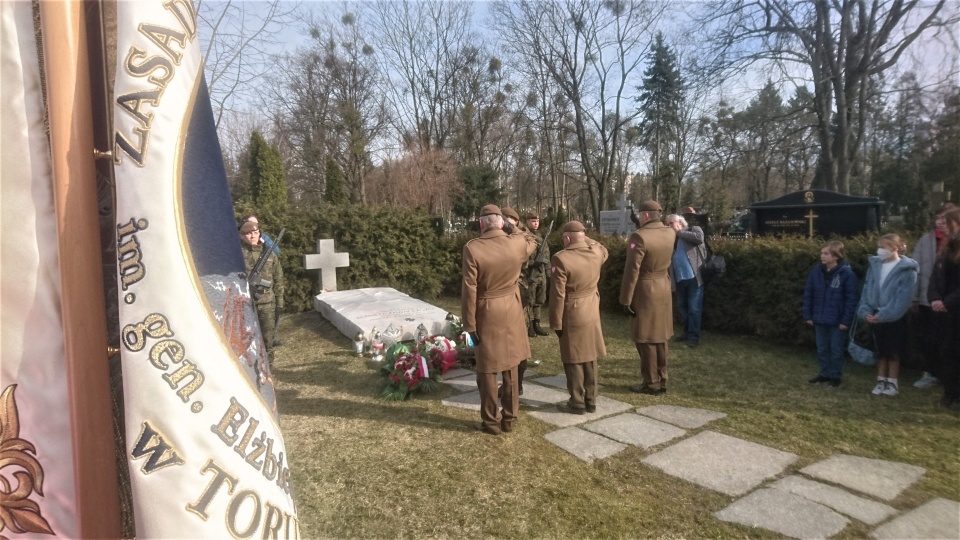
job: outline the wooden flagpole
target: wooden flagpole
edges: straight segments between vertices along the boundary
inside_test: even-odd
[[[43,43],[61,275],[62,313],[74,456],[76,504],[80,538],[119,538],[121,534],[119,498],[114,450],[107,350],[107,335],[94,157],[93,115],[89,75],[90,71],[84,5],[79,0],[39,2]]]

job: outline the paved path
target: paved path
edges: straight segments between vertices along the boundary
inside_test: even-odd
[[[798,470],[790,469],[799,456],[703,428],[726,414],[710,410],[664,405],[640,407],[599,395],[596,412],[579,415],[559,412],[554,406],[568,399],[564,374],[538,378],[528,370],[521,402],[529,416],[559,428],[544,437],[550,442],[587,463],[608,458],[631,446],[650,452],[641,462],[675,477],[733,497],[731,504],[713,515],[719,519],[764,529],[795,538],[828,538],[837,534],[855,519],[872,527],[871,537],[878,539],[960,539],[960,502],[937,498],[902,514],[887,504],[922,477],[926,470],[909,464],[845,455],[836,455]],[[444,405],[480,411],[474,372],[461,369],[446,373],[445,382],[460,393],[442,401]]]

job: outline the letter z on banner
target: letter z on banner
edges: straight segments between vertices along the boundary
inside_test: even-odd
[[[239,277],[245,268],[199,54],[195,9],[190,0],[118,2],[118,44],[114,115],[114,144],[120,314],[127,454],[138,538],[247,538],[298,538],[299,529],[284,442],[278,423],[273,384],[255,312],[245,280]]]

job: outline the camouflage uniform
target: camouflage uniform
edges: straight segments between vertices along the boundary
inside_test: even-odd
[[[250,292],[254,298],[262,335],[267,352],[272,356],[275,336],[275,318],[278,311],[282,311],[284,306],[284,282],[282,269],[276,253],[272,253],[268,256],[260,274],[262,278],[273,283],[272,287],[268,288],[258,287]],[[265,247],[262,243],[252,246],[241,241],[243,255],[247,272],[251,272]]]
[[[528,335],[547,335],[547,333],[541,330],[539,325],[540,317],[540,308],[546,303],[547,293],[547,271],[550,266],[550,254],[548,246],[544,246],[542,253],[534,252],[522,266],[520,286],[522,302],[528,327]],[[522,232],[535,238],[539,251],[540,243],[547,241],[525,227],[521,227]]]

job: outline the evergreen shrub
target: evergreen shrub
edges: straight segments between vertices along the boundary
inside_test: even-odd
[[[743,240],[723,239],[710,241],[714,251],[727,259],[727,272],[723,279],[706,285],[702,322],[705,328],[725,332],[763,336],[782,343],[808,344],[813,342],[813,334],[802,319],[803,288],[808,274],[819,261],[820,248],[826,240],[797,237],[757,237]],[[862,287],[868,256],[875,252],[877,235],[838,239],[844,243],[846,259],[858,277],[858,283]]]

